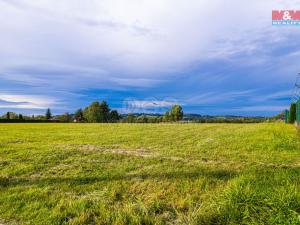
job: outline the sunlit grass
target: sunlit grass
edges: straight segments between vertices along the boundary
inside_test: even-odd
[[[35,224],[248,224],[300,224],[300,142],[294,126],[282,124],[63,124],[0,124],[0,223]]]

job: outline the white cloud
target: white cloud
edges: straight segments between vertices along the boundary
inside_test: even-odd
[[[0,108],[8,108],[29,109],[43,109],[54,106],[59,104],[59,102],[53,98],[52,98],[45,96],[24,95],[15,95],[3,93],[0,93],[0,104]],[[3,103],[1,103],[2,100]]]
[[[239,91],[231,91],[223,92],[225,91],[215,92],[209,92],[194,96],[189,97],[191,98],[186,98],[184,102],[189,103],[193,103],[197,105],[206,104],[210,104],[220,102],[227,102],[236,100],[238,98],[246,97],[250,97],[256,91],[254,90],[243,90]]]
[[[10,1],[1,0],[0,29],[3,30],[0,44],[2,51],[0,57],[10,55],[14,62],[25,58],[43,60],[50,63],[74,66],[79,63],[81,67],[95,67],[109,71],[110,76],[115,76],[113,69],[126,70],[130,76],[136,76],[146,78],[161,76],[161,72],[174,72],[196,61],[219,57],[224,58],[241,53],[252,53],[261,47],[262,40],[267,38],[271,41],[284,39],[288,34],[287,28],[282,32],[270,26],[271,22],[270,14],[272,9],[285,7],[286,3],[279,1],[275,2],[270,0],[245,2],[234,0],[225,2],[221,0],[203,1],[192,0],[188,2],[180,0],[161,0],[143,1],[133,0],[125,2],[121,0],[87,1],[73,1],[63,0],[55,3],[49,0],[34,1],[30,0]],[[0,64],[0,68],[11,66],[11,62],[5,60]],[[7,18],[15,18],[8,22]],[[164,74],[169,77],[169,73]]]

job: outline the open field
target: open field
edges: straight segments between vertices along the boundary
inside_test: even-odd
[[[0,224],[156,224],[300,224],[300,140],[293,125],[278,124],[113,124],[0,124]]]

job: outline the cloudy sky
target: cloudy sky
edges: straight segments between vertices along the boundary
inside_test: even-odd
[[[28,114],[44,113],[46,107],[50,107],[54,113],[71,112],[96,100],[107,100],[111,107],[118,109],[122,112],[162,112],[176,102],[182,104],[185,112],[218,115],[222,114],[249,115],[274,115],[289,105],[296,76],[300,69],[300,26],[288,27],[272,26],[271,13],[273,9],[300,9],[300,0],[254,0],[250,1],[230,0],[68,0],[0,0],[0,113],[11,111]]]

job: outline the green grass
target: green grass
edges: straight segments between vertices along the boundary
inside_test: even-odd
[[[300,139],[293,125],[277,124],[119,124],[0,124],[0,224],[166,224],[300,224]]]

